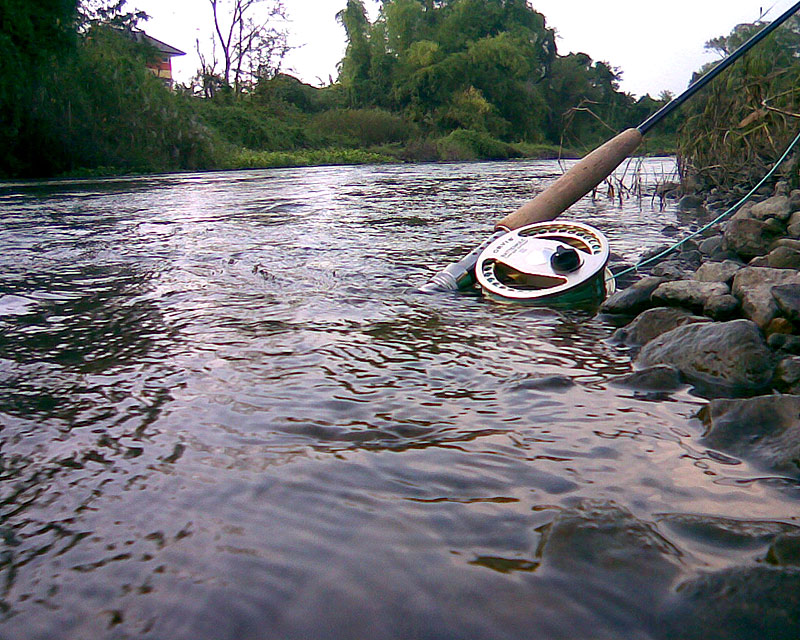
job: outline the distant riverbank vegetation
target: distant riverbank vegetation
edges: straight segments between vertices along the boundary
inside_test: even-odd
[[[369,21],[362,0],[344,0],[338,17],[348,42],[338,78],[322,88],[311,86],[280,70],[287,32],[280,26],[281,0],[230,0],[230,4],[208,0],[216,12],[235,4],[245,27],[256,25],[244,12],[266,7],[273,23],[263,22],[249,42],[220,43],[221,59],[203,60],[195,80],[185,86],[168,87],[144,67],[155,51],[127,36],[145,16],[127,12],[124,0],[0,0],[0,57],[5,63],[0,85],[0,175],[22,177],[379,162],[493,159],[570,156],[582,153],[623,129],[637,124],[667,101],[670,95],[637,98],[619,90],[620,70],[582,54],[559,55],[554,32],[525,0],[385,0],[376,21]],[[646,153],[672,152],[676,123],[674,119],[647,140]]]

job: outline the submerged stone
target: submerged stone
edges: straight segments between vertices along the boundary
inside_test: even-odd
[[[800,570],[792,568],[781,568],[761,565],[737,567],[699,576],[684,582],[677,587],[676,604],[669,616],[674,628],[666,630],[663,637],[690,640],[795,640],[800,637]]]
[[[726,399],[714,400],[700,411],[699,416],[706,427],[706,432],[702,439],[707,446],[749,461],[771,472],[798,475],[800,456],[800,396],[788,395],[770,395],[744,399]]]

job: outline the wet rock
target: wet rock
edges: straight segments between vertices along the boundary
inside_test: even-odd
[[[684,386],[680,373],[677,369],[666,365],[658,365],[633,372],[629,374],[617,377],[612,380],[613,384],[641,391],[650,392],[667,392],[674,391]]]
[[[643,347],[636,360],[637,366],[646,367],[663,364],[675,367],[691,381],[705,387],[734,393],[761,389],[767,387],[771,382],[774,366],[773,356],[757,326],[750,321],[741,319],[728,322],[690,324],[679,327],[652,340]]]
[[[774,375],[773,383],[776,389],[786,392],[795,393],[800,387],[800,356],[794,355],[781,359],[776,368]]]
[[[702,209],[704,204],[703,198],[699,196],[691,194],[687,194],[681,198],[678,203],[678,207],[680,211],[692,211]]]
[[[702,282],[720,282],[730,284],[734,276],[744,265],[730,260],[726,260],[721,262],[707,262],[699,267],[693,276],[694,280]]]
[[[740,304],[738,299],[731,295],[727,294],[725,295],[715,296],[709,297],[703,307],[703,313],[714,320],[721,321],[731,320],[737,316],[740,309]]]
[[[714,254],[723,249],[724,238],[721,234],[716,236],[713,236],[702,241],[699,246],[699,250],[703,255],[708,256],[714,255]]]
[[[724,236],[726,248],[734,251],[743,258],[747,260],[766,254],[769,250],[770,246],[780,232],[775,230],[769,223],[759,220],[749,219],[732,219],[727,226]]]
[[[680,553],[670,542],[659,533],[655,525],[638,519],[627,510],[613,502],[586,500],[576,507],[562,511],[545,530],[539,547],[543,566],[574,570],[576,565],[591,571],[613,574],[617,579],[632,583],[648,584],[647,593],[653,593],[653,582],[667,584],[678,572],[681,566]]]
[[[717,547],[723,549],[743,551],[753,551],[766,548],[783,534],[800,534],[800,527],[786,523],[764,520],[743,520],[698,514],[663,514],[658,520],[660,525],[665,525],[669,531],[707,546]]]
[[[689,309],[702,310],[710,298],[730,294],[730,289],[728,285],[722,282],[704,282],[693,280],[680,280],[661,284],[653,293],[651,299],[656,304],[685,307]]]
[[[771,320],[779,313],[779,307],[772,293],[772,288],[779,285],[800,284],[800,274],[791,270],[749,266],[736,273],[732,286],[733,294],[741,301],[743,314],[762,328],[766,328]]]
[[[767,554],[767,562],[774,565],[785,566],[800,567],[800,532],[793,532],[779,536],[771,546]]]
[[[677,586],[677,603],[667,618],[676,621],[674,629],[665,629],[665,637],[688,640],[796,640],[800,635],[800,570],[767,566],[743,566],[701,575]]]
[[[793,249],[785,246],[780,246],[770,251],[767,257],[767,266],[772,268],[787,269],[800,269],[800,250]]]
[[[694,315],[687,311],[682,309],[663,307],[659,307],[644,311],[639,315],[627,326],[617,330],[612,337],[613,341],[630,346],[640,346],[665,333],[685,324],[696,322],[707,322],[706,318]]]
[[[575,386],[575,382],[570,377],[561,375],[539,376],[541,375],[530,375],[515,381],[512,388],[516,390],[551,391],[563,390],[571,388]]]
[[[800,457],[800,397],[793,395],[770,395],[744,399],[724,399],[714,400],[700,411],[699,416],[707,428],[702,440],[709,447],[749,461],[771,473],[798,475],[798,461]]]
[[[789,198],[785,195],[777,195],[755,205],[751,209],[751,216],[756,219],[763,220],[770,218],[775,218],[782,221],[788,220],[792,211]]]
[[[604,312],[612,314],[619,314],[634,315],[650,306],[650,297],[653,292],[665,280],[659,277],[647,276],[631,286],[610,296],[603,304],[601,310]]]
[[[775,286],[771,289],[771,293],[781,314],[791,321],[796,322],[800,321],[800,284],[789,284]]]

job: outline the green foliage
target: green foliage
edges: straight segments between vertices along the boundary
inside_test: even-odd
[[[584,54],[558,57],[554,32],[546,26],[545,19],[524,0],[384,0],[378,20],[370,24],[362,0],[350,0],[338,17],[347,31],[348,45],[339,78],[351,106],[384,108],[405,115],[430,135],[441,135],[457,129],[484,132],[497,139],[559,143],[565,128],[570,129],[570,140],[587,145],[606,137],[608,130],[636,124],[633,98],[619,91],[619,72],[603,62],[594,62]]]
[[[772,163],[796,134],[800,117],[800,68],[797,64],[797,57],[800,52],[800,22],[795,17],[706,87],[690,104],[679,132],[678,145],[679,159],[684,177],[694,176],[707,186],[731,187],[751,184],[768,171]],[[729,35],[716,38],[707,44],[708,48],[726,52],[734,50],[763,24],[738,25]],[[796,182],[797,176],[795,170],[790,177]]]
[[[195,106],[203,122],[220,135],[223,140],[230,144],[256,150],[273,151],[308,146],[309,140],[302,125],[283,118],[276,118],[269,109],[251,102],[235,101],[228,104],[223,100],[210,99],[196,102]]]
[[[512,158],[521,155],[513,146],[493,138],[485,132],[457,129],[439,141],[438,145],[440,157],[445,160],[466,160],[487,159],[498,160]]]
[[[404,118],[381,109],[344,109],[327,111],[315,116],[311,124],[312,130],[318,133],[320,137],[333,134],[340,142],[354,146],[371,146],[394,142],[405,142],[416,134],[415,126],[408,122]]]

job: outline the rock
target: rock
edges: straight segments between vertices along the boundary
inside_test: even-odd
[[[707,428],[702,440],[709,447],[749,461],[770,473],[790,474],[795,477],[799,475],[796,461],[800,458],[800,396],[788,395],[768,395],[744,399],[725,399],[713,400],[699,412],[699,416]]]
[[[750,213],[753,218],[760,220],[764,220],[768,218],[775,218],[782,221],[788,220],[791,214],[792,209],[788,197],[784,195],[777,195],[768,199],[753,206]]]
[[[800,240],[792,238],[779,238],[772,244],[770,248],[774,249],[778,247],[785,247],[799,251],[800,251]]]
[[[775,540],[768,551],[766,559],[769,563],[774,565],[800,567],[800,533],[796,532],[782,534]]]
[[[800,211],[795,211],[790,217],[788,221],[788,225],[791,226],[791,225],[800,224]],[[795,207],[796,209],[800,207]],[[800,193],[800,190],[797,192]]]
[[[753,219],[751,212],[754,203],[747,203],[737,211],[730,219],[731,220]]]
[[[735,549],[743,551],[763,549],[767,550],[768,546],[786,534],[800,534],[800,528],[795,525],[769,520],[744,520],[708,515],[679,513],[681,514],[664,514],[658,518],[659,525],[665,525],[671,531],[683,537],[702,542],[710,546],[716,546],[729,550]]]
[[[525,390],[536,391],[545,391],[549,392],[567,389],[575,386],[574,380],[568,376],[560,375],[554,375],[544,376],[532,374],[526,376],[522,379],[516,380],[513,387],[515,391]]]
[[[800,283],[794,284],[779,285],[772,287],[771,293],[776,303],[780,313],[789,320],[793,322],[800,322]]]
[[[641,346],[660,335],[685,324],[696,322],[707,322],[706,318],[693,315],[687,311],[680,309],[664,307],[660,307],[647,310],[640,314],[627,326],[617,330],[612,337],[613,341],[630,346]]]
[[[772,288],[778,285],[793,284],[800,284],[800,274],[791,270],[749,266],[738,271],[734,277],[732,289],[734,295],[741,301],[743,314],[762,328],[766,328],[779,311],[778,305],[772,293]]]
[[[775,238],[780,233],[775,231],[773,227],[764,221],[752,219],[734,219],[729,222],[724,235],[725,247],[734,251],[743,258],[748,260],[754,257],[766,254]]]
[[[769,267],[783,269],[800,269],[800,250],[784,246],[778,246],[769,253],[767,257],[767,263]]]
[[[779,362],[774,375],[773,383],[776,389],[785,392],[797,388],[798,383],[800,383],[800,356],[795,355],[784,358]]]
[[[757,267],[769,267],[769,263],[768,259],[766,255],[762,256],[758,256],[752,259],[748,264],[748,266]]]
[[[678,203],[678,209],[681,211],[690,211],[702,209],[704,202],[703,198],[696,195],[689,194],[682,197]]]
[[[631,286],[610,296],[603,304],[601,308],[603,312],[614,314],[619,314],[634,315],[650,306],[650,297],[655,289],[665,281],[661,278],[652,276],[648,276],[635,283]]]
[[[800,355],[800,336],[776,333],[769,336],[768,339],[768,344],[771,349],[787,354]]]
[[[734,276],[743,266],[736,262],[730,260],[726,260],[722,262],[709,262],[702,265],[694,274],[693,279],[702,282],[720,282],[730,284]]]
[[[730,320],[737,316],[740,308],[740,304],[738,299],[731,295],[722,295],[709,297],[703,308],[703,313],[707,316],[715,320],[722,321]]]
[[[699,246],[699,250],[703,255],[710,256],[723,249],[723,245],[724,239],[722,235],[716,235],[718,236],[713,236],[702,241]]]
[[[626,387],[641,391],[652,392],[665,392],[674,391],[684,386],[682,380],[680,373],[677,369],[666,365],[656,365],[656,366],[632,372],[632,373],[614,378],[611,382],[617,385]]]
[[[800,189],[796,189],[791,191],[789,198],[790,200],[790,206],[795,210],[800,209]]]
[[[790,334],[793,332],[794,328],[791,322],[785,318],[781,317],[774,317],[763,331],[767,337],[777,334]]]
[[[627,510],[613,502],[585,500],[576,507],[561,510],[550,525],[543,530],[539,546],[543,564],[549,567],[568,571],[574,575],[575,570],[609,573],[626,582],[638,582],[647,587],[647,593],[653,593],[653,584],[668,585],[682,567],[680,551],[659,533],[655,525],[638,519]]]
[[[800,222],[795,224],[790,224],[787,229],[787,234],[793,238],[800,238]]]
[[[687,640],[794,640],[800,637],[800,571],[792,567],[754,566],[747,565],[701,574],[678,585],[675,589],[679,596],[665,617],[673,627],[664,629],[660,637]]]
[[[767,388],[771,383],[774,367],[774,358],[757,326],[750,321],[741,319],[719,323],[697,323],[681,326],[650,341],[643,347],[636,360],[637,366],[646,367],[663,364],[675,367],[688,379],[701,387],[707,387],[714,391],[722,390],[735,393],[752,391]]]
[[[651,271],[652,275],[660,277],[669,280],[681,279],[687,277],[692,272],[692,268],[678,260],[672,260],[656,264]]]
[[[652,294],[651,299],[656,304],[685,307],[691,309],[702,310],[709,298],[731,294],[728,285],[722,282],[702,282],[694,280],[681,280],[661,284]]]
[[[784,196],[788,197],[790,194],[790,187],[789,182],[785,180],[781,180],[775,184],[774,193],[777,196]]]

